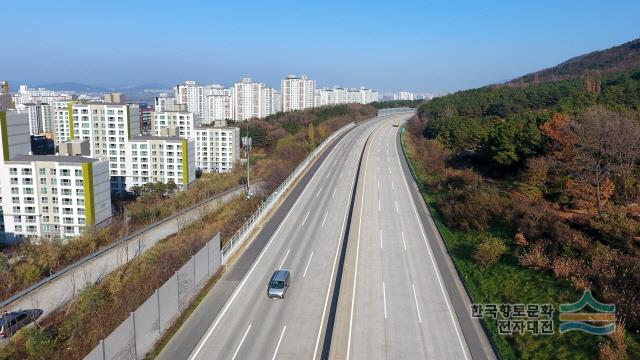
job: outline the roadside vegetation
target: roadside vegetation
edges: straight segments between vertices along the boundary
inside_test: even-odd
[[[419,107],[418,114],[408,124],[404,137],[411,160],[423,184],[423,196],[433,212],[455,264],[476,303],[553,303],[557,310],[559,303],[575,302],[585,290],[591,290],[598,300],[616,305],[617,332],[608,337],[573,332],[548,336],[499,336],[495,321],[483,321],[501,357],[505,359],[559,358],[570,359],[640,359],[640,147],[640,71],[603,74],[589,73],[579,78],[515,88],[501,86],[470,90],[435,99]]]
[[[422,99],[418,99],[416,100],[391,100],[374,102],[370,104],[370,105],[375,107],[379,109],[390,108],[401,108],[403,107],[416,108],[426,100]]]
[[[109,275],[99,283],[88,286],[73,300],[35,326],[21,330],[12,337],[8,345],[0,349],[0,359],[49,359],[54,358],[81,359],[109,334],[170,277],[217,232],[221,232],[222,246],[239,229],[244,222],[259,206],[263,196],[258,195],[249,200],[241,197],[206,215],[203,219],[184,228],[177,234],[166,239]],[[264,154],[253,169],[254,176],[263,178],[267,185],[266,194],[276,187],[321,141],[334,131],[352,121],[358,122],[375,116],[376,111],[373,107],[356,105],[329,107],[277,115],[263,120],[251,120],[249,130],[252,135],[265,131],[268,136],[263,142],[253,142],[257,153]],[[140,205],[141,210],[150,206]]]
[[[143,228],[163,219],[167,218],[180,211],[213,196],[242,184],[244,180],[242,168],[237,167],[233,172],[218,174],[205,174],[184,192],[175,192],[175,185],[158,183],[146,185],[136,190],[139,195],[136,200],[125,203],[114,217],[111,224],[102,229],[90,228],[82,235],[71,240],[53,239],[39,239],[35,241],[26,241],[3,250],[0,254],[0,299],[5,299],[35,283],[61,270],[84,257]]]

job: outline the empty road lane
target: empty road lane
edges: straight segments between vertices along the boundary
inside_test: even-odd
[[[358,183],[339,299],[329,358],[341,359],[472,359],[471,353],[460,323],[460,316],[468,321],[468,312],[456,313],[423,226],[422,219],[410,193],[411,178],[406,178],[396,144],[399,128],[392,125],[407,119],[411,115],[405,114],[381,122],[371,136],[364,153],[360,178]]]

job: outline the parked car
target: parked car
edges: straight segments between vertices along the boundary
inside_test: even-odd
[[[287,290],[289,286],[290,277],[290,273],[288,270],[280,269],[275,271],[272,275],[268,284],[267,290],[267,294],[269,298],[277,298],[284,299]]]
[[[40,317],[43,313],[43,311],[39,309],[31,309],[29,310],[23,310],[5,313],[0,317],[0,338],[9,338],[19,330],[25,326],[33,322]]]

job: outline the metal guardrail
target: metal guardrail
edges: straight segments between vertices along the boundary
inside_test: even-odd
[[[406,151],[406,145],[404,140],[403,135],[405,131],[405,127],[401,128],[401,132],[400,139],[402,151],[408,165],[413,178],[417,185],[420,190],[424,190],[424,185],[421,180],[420,180]]]
[[[201,201],[198,203],[182,210],[175,214],[134,232],[126,237],[108,245],[82,258],[61,270],[16,293],[10,297],[0,302],[0,309],[5,307],[27,295],[37,289],[46,285],[69,272],[74,270],[84,264],[108,252],[113,249],[126,243],[138,236],[180,216],[201,206],[231,193],[245,188],[245,185],[240,185]],[[252,181],[252,184],[263,181],[260,179]]]
[[[272,209],[275,204],[279,201],[299,175],[304,172],[310,163],[336,138],[351,128],[356,127],[354,122],[344,126],[330,135],[303,160],[294,170],[260,206],[242,226],[230,239],[228,243],[221,249],[221,264],[225,264],[241,243],[247,238],[249,233],[253,230],[254,226],[261,221],[266,213]]]

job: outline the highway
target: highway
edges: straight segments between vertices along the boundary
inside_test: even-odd
[[[391,126],[408,120],[410,112],[376,117],[358,126],[339,140],[301,181],[275,215],[269,220],[237,261],[223,276],[159,355],[157,359],[495,359],[487,339],[477,323],[469,318],[469,301],[431,221],[411,178],[398,146],[399,127]],[[291,270],[291,285],[284,300],[269,299],[266,295],[268,281],[273,271],[280,268]]]
[[[409,191],[409,184],[401,166],[402,155],[396,147],[397,127],[388,122],[372,134],[363,156],[362,173],[358,186],[337,314],[332,340],[331,359],[470,359],[469,350],[430,247],[421,220]]]
[[[250,269],[190,355],[189,359],[297,359],[318,357],[323,348],[324,329],[329,311],[332,289],[345,230],[357,168],[366,138],[383,118],[377,118],[358,127],[346,135],[330,153],[293,205]],[[271,275],[277,268],[287,268],[291,273],[291,285],[284,300],[269,299],[266,295],[266,286]]]

